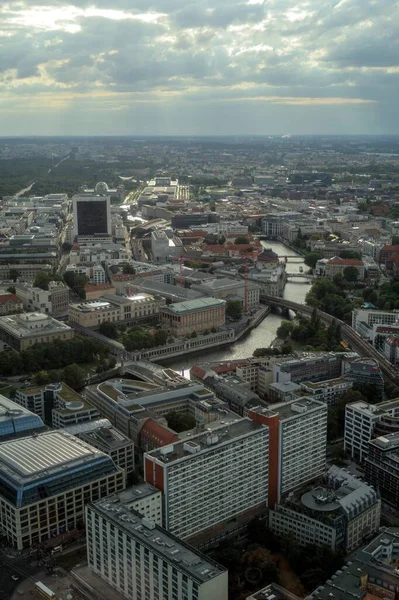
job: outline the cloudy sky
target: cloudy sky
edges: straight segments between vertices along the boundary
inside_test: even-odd
[[[0,135],[63,134],[162,134],[173,135],[246,134],[399,133],[399,3],[395,0],[23,0],[0,0]]]

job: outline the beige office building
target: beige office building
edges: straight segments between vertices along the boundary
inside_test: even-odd
[[[194,332],[200,333],[206,330],[217,329],[225,324],[225,319],[226,301],[215,298],[201,298],[199,299],[177,303],[164,307],[160,311],[161,321],[171,332],[174,336],[183,336],[191,334]]]
[[[45,314],[34,312],[0,317],[0,340],[18,351],[22,351],[37,343],[48,343],[56,341],[65,341],[74,337],[75,333],[73,329],[61,321],[56,320]]]

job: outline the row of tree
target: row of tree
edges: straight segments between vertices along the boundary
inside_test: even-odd
[[[290,339],[306,346],[306,349],[315,349],[323,351],[339,351],[343,349],[340,345],[341,337],[341,328],[340,324],[333,320],[327,329],[318,316],[315,308],[310,319],[299,315],[295,321],[283,321],[277,331],[277,336],[281,339],[287,340]]]
[[[306,296],[306,304],[321,310],[341,320],[351,322],[351,315],[352,311],[355,306],[354,302],[348,299],[345,289],[339,283],[339,278],[335,276],[334,281],[327,279],[320,279],[315,281]]]
[[[94,362],[106,358],[109,353],[109,349],[98,341],[91,338],[76,337],[70,340],[53,342],[46,344],[36,344],[25,350],[20,353],[11,350],[0,352],[0,373],[5,376],[10,376],[34,373],[56,369],[62,369],[75,363],[85,363]]]

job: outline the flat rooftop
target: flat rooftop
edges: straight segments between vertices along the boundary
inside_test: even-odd
[[[72,331],[71,327],[60,321],[55,320],[47,315],[40,313],[22,313],[17,315],[12,315],[0,317],[0,328],[19,338],[23,338],[35,336],[40,336],[53,333]]]
[[[119,498],[121,504],[125,504],[127,505],[133,502],[135,502],[151,496],[161,494],[161,491],[147,483],[143,483],[131,487],[126,489],[118,495],[114,496]]]
[[[207,557],[154,523],[142,517],[137,511],[127,508],[120,503],[120,498],[116,496],[100,500],[93,504],[91,508],[113,523],[119,528],[148,548],[157,555],[163,557],[169,563],[175,563],[178,570],[185,572],[192,578],[201,584],[227,571],[222,566]]]
[[[93,443],[99,445],[103,451],[115,450],[124,447],[128,444],[132,444],[131,440],[113,427],[102,427],[104,428],[99,428],[93,431],[82,433],[80,437],[89,444]]]
[[[54,430],[0,443],[0,473],[20,483],[24,483],[41,477],[45,474],[47,476],[58,474],[68,467],[75,467],[97,458],[106,457],[103,453],[88,444],[61,430]]]
[[[224,424],[214,429],[210,427],[203,433],[195,435],[188,440],[186,439],[180,442],[177,442],[172,445],[162,447],[151,451],[147,454],[163,462],[171,462],[183,458],[190,457],[203,450],[207,450],[212,449],[236,438],[256,432],[258,432],[265,427],[247,418],[242,418],[238,417],[231,423]]]
[[[302,385],[314,390],[324,389],[330,387],[346,384],[347,385],[351,385],[351,382],[344,378],[336,378],[334,379],[317,382],[305,381],[307,382],[302,382]]]
[[[209,398],[213,398],[212,392],[204,389],[202,384],[193,382],[186,380],[183,382],[178,381],[168,386],[161,386],[156,384],[131,380],[120,387],[118,381],[110,380],[98,385],[97,389],[128,410],[131,410],[131,405],[141,404],[145,405],[192,397],[193,395],[205,398],[208,394]]]
[[[291,367],[296,366],[300,367],[300,365],[304,363],[308,363],[324,361],[332,362],[337,361],[342,359],[345,355],[344,353],[324,352],[307,352],[287,361],[279,361],[275,363],[277,367],[278,366],[283,370],[287,370]]]
[[[223,300],[212,298],[197,298],[199,299],[191,300],[170,305],[164,309],[176,314],[182,314],[195,311],[221,306],[227,303]]]
[[[320,409],[327,411],[327,405],[323,402],[315,400],[310,397],[301,397],[300,399],[296,399],[287,403],[283,403],[271,404],[267,407],[255,407],[253,410],[258,413],[266,416],[270,416],[278,414],[281,420],[288,419],[294,417],[300,417],[304,414],[313,410]]]

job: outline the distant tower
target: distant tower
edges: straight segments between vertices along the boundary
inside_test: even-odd
[[[72,197],[73,214],[74,236],[111,235],[111,206],[108,185],[104,182],[98,182],[92,194],[82,193],[76,195]]]

